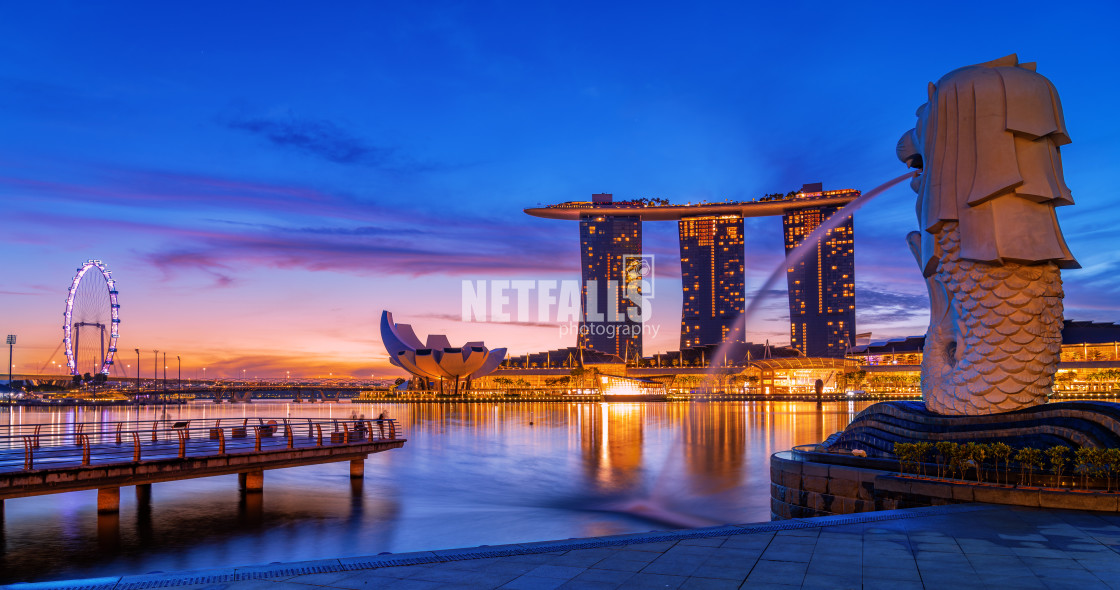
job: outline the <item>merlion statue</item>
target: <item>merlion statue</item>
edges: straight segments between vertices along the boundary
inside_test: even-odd
[[[929,101],[917,110],[917,126],[903,135],[896,150],[900,159],[919,172],[910,184],[918,194],[917,209],[920,231],[909,234],[908,241],[926,280],[931,300],[931,319],[923,351],[922,388],[926,407],[933,412],[955,415],[983,415],[1010,411],[1047,402],[1060,354],[1063,319],[1061,268],[1080,268],[1064,241],[1054,207],[1074,203],[1063,178],[1059,146],[1070,143],[1057,93],[1048,79],[1036,73],[1033,62],[1020,64],[1015,54],[992,62],[956,69],[928,87]]]

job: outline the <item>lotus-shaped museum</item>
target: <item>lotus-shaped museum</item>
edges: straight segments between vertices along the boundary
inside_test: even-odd
[[[453,380],[455,392],[458,392],[460,380],[465,378],[469,386],[470,380],[487,375],[495,370],[506,357],[506,348],[490,350],[481,342],[469,342],[461,347],[452,347],[447,337],[443,335],[428,335],[426,343],[421,343],[410,324],[395,324],[392,313],[384,310],[381,319],[381,334],[383,343],[388,353],[390,363],[404,369],[426,383],[438,380],[441,390],[444,379]]]

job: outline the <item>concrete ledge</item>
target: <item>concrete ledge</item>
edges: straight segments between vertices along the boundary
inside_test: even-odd
[[[860,460],[856,457],[809,452],[794,451],[774,454],[771,459],[771,474],[777,478],[771,485],[771,515],[775,519],[810,517],[979,502],[998,505],[1115,512],[1120,512],[1120,493],[1093,492],[1051,489],[1039,487],[1020,487],[955,480],[942,480],[897,475],[893,470],[864,468],[852,465]],[[882,465],[889,462],[873,459],[863,459],[867,464]],[[839,463],[825,462],[835,458]],[[824,473],[828,476],[809,475]]]

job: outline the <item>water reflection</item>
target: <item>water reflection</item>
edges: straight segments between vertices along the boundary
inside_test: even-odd
[[[213,567],[612,534],[663,528],[673,520],[618,508],[619,503],[636,502],[683,517],[678,522],[753,522],[769,520],[769,454],[792,446],[819,441],[846,425],[866,404],[849,403],[701,402],[694,403],[314,404],[257,403],[236,406],[204,403],[166,409],[168,419],[274,416],[324,417],[375,416],[384,411],[398,419],[408,440],[405,448],[369,456],[364,480],[350,480],[347,462],[265,472],[263,494],[240,494],[235,475],[157,484],[151,488],[149,501],[130,490],[121,490],[122,512],[111,520],[98,519],[94,491],[7,500],[0,530],[0,583]],[[163,418],[162,409],[20,409],[9,416],[15,424],[43,424],[70,432],[81,422]]]

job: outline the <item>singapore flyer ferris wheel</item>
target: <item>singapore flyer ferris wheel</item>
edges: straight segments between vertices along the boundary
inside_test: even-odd
[[[119,305],[116,284],[105,264],[99,260],[88,260],[79,268],[69,288],[64,315],[63,340],[68,367],[72,375],[93,374],[99,373],[108,375],[112,366],[119,333]]]

